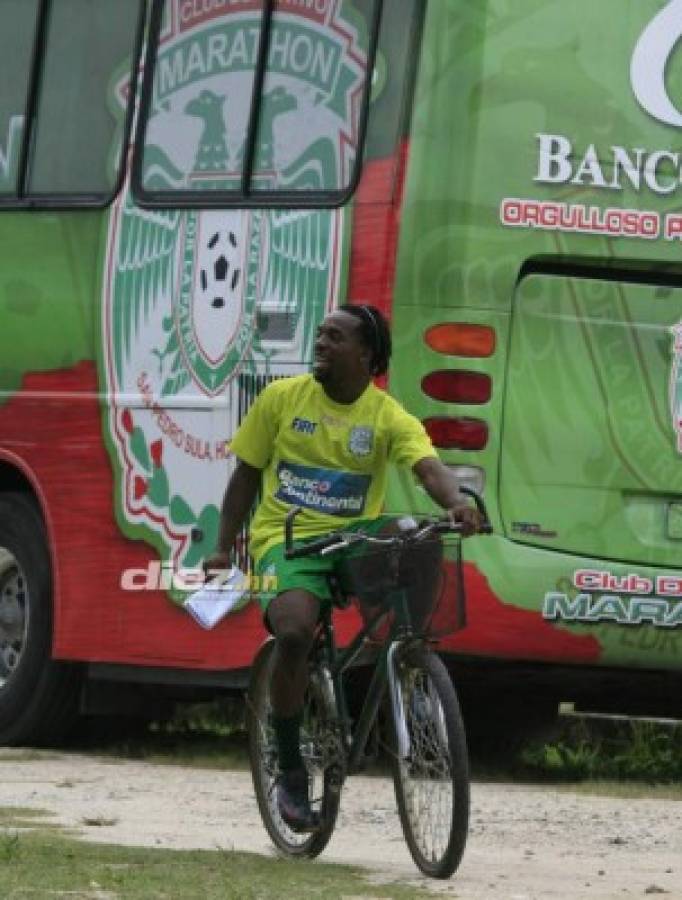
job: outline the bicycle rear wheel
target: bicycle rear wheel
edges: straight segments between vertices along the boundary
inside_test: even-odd
[[[448,878],[456,871],[462,857],[468,833],[469,811],[469,780],[468,759],[464,727],[455,690],[446,668],[438,656],[425,648],[411,651],[397,658],[396,671],[401,715],[393,715],[394,752],[392,757],[395,792],[404,837],[415,863],[422,872],[430,877]]]
[[[274,782],[279,772],[277,749],[272,721],[269,687],[275,642],[271,639],[261,648],[252,669],[247,706],[247,718],[250,764],[255,792],[262,820],[271,839],[279,851],[290,857],[316,857],[325,848],[334,830],[338,811],[340,795],[339,761],[337,757],[340,748],[335,727],[336,714],[332,684],[326,669],[321,666],[313,667],[305,700],[301,733],[301,751],[308,774],[310,800],[312,808],[320,813],[321,824],[317,830],[308,834],[298,834],[286,825],[279,813]]]

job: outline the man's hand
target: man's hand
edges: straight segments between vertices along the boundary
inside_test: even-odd
[[[469,504],[459,490],[459,481],[452,472],[436,457],[427,457],[417,463],[414,467],[414,471],[431,498],[446,510],[453,523],[461,523],[463,535],[468,537],[480,531],[483,521],[481,513],[473,506]]]
[[[465,502],[458,503],[446,511],[449,517],[453,523],[460,523],[462,527],[461,532],[463,536],[468,537],[480,531],[483,522],[483,518],[479,510]]]
[[[224,551],[216,551],[208,557],[207,557],[202,566],[205,576],[208,580],[220,572],[229,570],[231,567],[231,553]]]
[[[480,530],[484,519],[475,507],[470,506],[459,491],[459,482],[452,472],[435,456],[428,456],[415,464],[414,473],[424,486],[428,495],[445,509],[453,522],[460,522],[462,526],[462,533],[466,538]]]
[[[221,509],[220,526],[216,550],[204,561],[203,568],[205,576],[228,570],[231,566],[232,551],[240,531],[256,498],[261,480],[261,471],[238,459],[235,469],[225,491]]]

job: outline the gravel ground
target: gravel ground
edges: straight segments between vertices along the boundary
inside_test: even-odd
[[[474,783],[472,787],[472,817],[469,841],[463,862],[452,880],[444,883],[421,878],[414,867],[401,835],[391,781],[381,778],[354,777],[345,786],[337,829],[322,859],[367,867],[376,877],[410,882],[464,900],[593,900],[660,895],[667,900],[682,900],[682,832],[679,821],[682,805],[672,800],[619,800],[580,795],[546,788],[506,784]],[[0,806],[21,806],[49,810],[55,821],[77,829],[85,840],[169,848],[228,848],[267,854],[273,851],[261,825],[248,774],[97,758],[75,754],[33,754],[26,760],[17,751],[0,750]]]

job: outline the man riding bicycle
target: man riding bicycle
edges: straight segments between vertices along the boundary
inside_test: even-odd
[[[318,824],[309,804],[306,772],[299,746],[301,715],[308,676],[307,662],[321,605],[331,600],[327,576],[337,563],[340,555],[285,560],[282,534],[286,514],[294,505],[303,508],[297,519],[297,538],[311,538],[341,527],[384,527],[387,517],[382,517],[388,462],[411,469],[432,498],[470,535],[480,527],[481,517],[460,495],[457,478],[439,459],[421,423],[396,401],[372,383],[372,377],[386,373],[391,352],[390,332],[386,320],[375,306],[343,306],[326,316],[316,334],[313,373],[271,382],[259,395],[230,444],[238,463],[224,495],[218,549],[206,567],[227,568],[230,552],[261,487],[262,497],[250,527],[250,547],[256,573],[277,586],[260,594],[265,623],[277,640],[270,691],[280,770],[277,786],[278,807],[283,820],[295,831],[312,831]]]

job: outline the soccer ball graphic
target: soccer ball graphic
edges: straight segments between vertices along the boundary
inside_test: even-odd
[[[240,293],[242,274],[242,264],[237,233],[229,227],[217,230],[207,236],[205,247],[200,248],[200,261],[199,284],[204,306],[214,309],[224,309],[232,299]]]
[[[194,292],[192,300],[194,332],[198,347],[208,361],[214,363],[221,359],[236,336],[242,318],[245,281],[245,269],[246,223],[242,212],[205,211],[198,217],[195,247]]]

